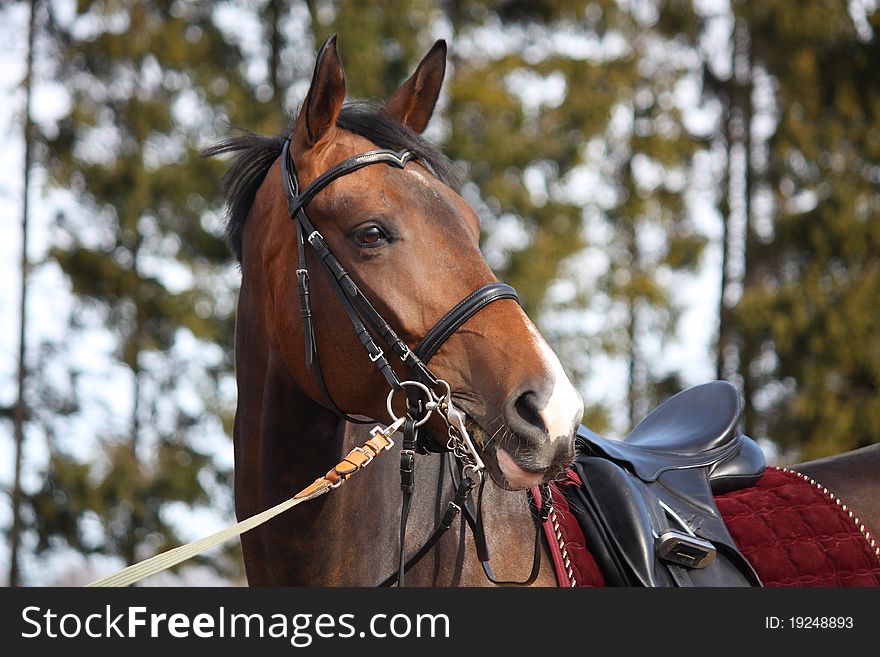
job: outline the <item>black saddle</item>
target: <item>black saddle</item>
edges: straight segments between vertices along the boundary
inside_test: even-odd
[[[577,433],[578,454],[573,466],[583,486],[563,488],[573,513],[578,517],[591,551],[610,586],[760,586],[760,579],[736,547],[715,504],[714,495],[755,484],[765,470],[765,457],[756,442],[736,430],[742,408],[737,391],[729,382],[715,381],[680,392],[656,408],[622,441],[603,437],[581,425]]]

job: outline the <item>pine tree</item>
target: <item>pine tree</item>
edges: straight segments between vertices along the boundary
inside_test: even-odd
[[[23,136],[25,147],[23,170],[23,180],[21,226],[20,293],[18,332],[17,399],[12,413],[14,441],[14,467],[10,498],[12,514],[12,520],[9,534],[10,552],[8,586],[13,587],[18,586],[20,580],[19,563],[22,529],[22,468],[27,416],[26,385],[28,379],[27,356],[27,303],[30,262],[28,250],[30,214],[29,202],[34,128],[31,116],[33,82],[35,34],[38,28],[38,13],[41,9],[37,0],[31,0],[29,13],[25,81],[25,99]]]
[[[115,555],[128,564],[180,541],[169,514],[171,502],[190,507],[220,503],[215,494],[227,488],[228,472],[211,458],[229,433],[232,405],[222,388],[231,382],[232,322],[236,276],[224,241],[217,196],[221,165],[198,158],[199,148],[226,129],[225,121],[247,125],[265,111],[243,80],[240,49],[224,40],[208,4],[121,1],[78,7],[72,20],[54,23],[54,35],[61,50],[57,71],[70,97],[70,112],[46,139],[53,184],[73,191],[79,207],[60,213],[56,244],[49,255],[65,273],[78,303],[70,319],[69,347],[76,348],[88,331],[110,337],[117,381],[128,381],[128,390],[113,390],[104,425],[92,426],[99,450],[88,463],[76,456],[74,446],[61,439],[55,441],[43,488],[30,499],[38,526],[38,550],[67,545],[86,553]],[[79,385],[75,391],[79,405],[102,403],[94,392]]]
[[[483,3],[457,3],[448,10],[460,47],[469,53],[456,59],[449,112],[452,126],[448,147],[453,156],[468,164],[469,194],[485,221],[487,254],[500,275],[519,290],[528,313],[536,319],[579,381],[598,374],[603,357],[623,361],[629,373],[627,415],[636,420],[657,398],[656,382],[667,375],[651,367],[644,342],[651,332],[674,336],[678,312],[667,282],[696,268],[705,242],[690,221],[684,201],[691,158],[703,142],[685,131],[680,110],[673,101],[674,85],[692,72],[687,45],[663,35],[660,19],[682,26],[694,12],[649,5],[655,12],[644,17],[614,2],[498,2],[488,11]],[[588,423],[600,430],[607,426],[607,412],[588,399]],[[488,38],[493,29],[503,29],[503,39]],[[586,317],[604,317],[600,326]],[[667,47],[667,61],[657,61]]]
[[[880,205],[877,189],[880,161],[880,87],[875,69],[880,57],[880,10],[847,6],[845,2],[798,5],[782,2],[737,4],[737,11],[749,24],[755,60],[772,82],[776,123],[767,143],[767,164],[760,188],[769,209],[756,218],[751,239],[747,285],[735,315],[753,349],[745,373],[756,388],[751,401],[761,416],[755,432],[801,451],[802,459],[829,454],[880,441],[880,317],[875,299],[880,298]]]
[[[347,92],[352,99],[383,101],[390,96],[408,76],[433,41],[430,37],[436,3],[429,0],[402,0],[390,4],[382,0],[341,0],[331,3],[317,3],[312,0],[308,3],[312,20],[312,30],[315,44],[320,44],[331,33],[339,33],[338,49],[346,71]]]
[[[626,362],[628,423],[631,427],[655,405],[682,387],[678,371],[664,372],[650,362],[661,355],[663,345],[676,334],[680,308],[674,296],[675,281],[694,272],[700,264],[706,240],[693,223],[686,200],[695,153],[708,147],[703,137],[689,133],[683,117],[684,109],[675,102],[675,89],[682,80],[695,74],[693,39],[697,22],[694,12],[683,2],[658,3],[654,13],[624,15],[616,24],[632,47],[622,59],[626,79],[614,113],[626,117],[624,129],[606,135],[609,146],[606,158],[609,184],[616,189],[616,199],[605,212],[613,231],[605,249],[609,256],[609,268],[602,285],[613,307],[621,308],[622,321],[611,333],[612,346],[617,344]]]

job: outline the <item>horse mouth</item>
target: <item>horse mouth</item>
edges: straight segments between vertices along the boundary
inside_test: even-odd
[[[487,472],[501,488],[512,491],[524,490],[559,478],[570,466],[574,455],[573,444],[570,454],[566,449],[551,459],[542,458],[537,451],[516,444],[516,437],[508,431],[497,431],[491,437],[477,421],[468,415],[467,427],[485,463]]]

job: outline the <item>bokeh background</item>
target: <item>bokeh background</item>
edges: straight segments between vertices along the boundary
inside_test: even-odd
[[[598,431],[621,437],[659,402],[685,387],[721,377],[735,383],[745,400],[744,431],[760,441],[771,462],[796,462],[880,441],[880,13],[876,0],[592,0],[364,0],[101,1],[39,0],[0,3],[0,428],[0,582],[20,586],[78,585],[233,522],[231,425],[236,395],[231,353],[238,273],[224,242],[219,182],[225,163],[200,159],[197,152],[241,127],[269,135],[281,130],[306,93],[317,44],[337,32],[351,98],[384,100],[439,37],[449,41],[449,67],[440,103],[426,135],[455,160],[463,194],[482,217],[484,254],[501,279],[514,285],[586,400],[585,424]],[[146,585],[242,585],[244,580],[236,541]]]

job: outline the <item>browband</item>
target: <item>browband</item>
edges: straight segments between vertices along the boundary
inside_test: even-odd
[[[380,163],[385,163],[403,169],[408,162],[416,156],[410,150],[402,150],[398,152],[386,149],[376,149],[354,156],[335,165],[323,173],[310,183],[302,192],[298,192],[298,182],[293,172],[295,168],[289,152],[290,141],[286,139],[282,155],[282,167],[284,171],[285,178],[293,191],[292,195],[288,193],[288,213],[292,218],[320,191],[336,179],[370,165]]]

